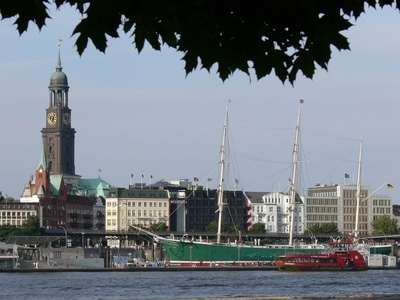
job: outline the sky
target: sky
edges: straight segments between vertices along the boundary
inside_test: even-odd
[[[72,110],[72,127],[76,129],[75,144],[75,171],[84,178],[100,177],[115,187],[126,187],[133,182],[148,181],[171,180],[199,178],[199,184],[215,189],[218,179],[218,163],[225,107],[230,99],[229,110],[230,168],[239,182],[238,188],[255,192],[286,191],[291,173],[292,150],[299,100],[304,99],[301,109],[301,132],[299,174],[299,193],[305,194],[307,188],[319,184],[355,184],[360,142],[362,136],[362,184],[369,186],[374,195],[389,195],[395,204],[400,204],[400,158],[399,119],[400,45],[400,14],[392,8],[369,10],[357,20],[352,28],[344,33],[349,39],[351,51],[334,51],[327,71],[318,68],[312,81],[299,74],[293,86],[288,83],[282,84],[274,74],[261,79],[238,72],[224,82],[219,79],[215,67],[209,72],[199,69],[186,76],[182,54],[168,48],[156,51],[147,47],[138,55],[129,35],[122,35],[120,39],[110,39],[105,55],[89,44],[83,55],[79,56],[74,45],[77,36],[71,36],[80,16],[69,7],[50,11],[52,18],[41,31],[31,24],[28,31],[20,37],[12,20],[0,20],[0,86],[2,107],[1,119],[0,191],[5,195],[19,198],[27,182],[38,166],[42,144],[41,130],[46,124],[46,109],[48,105],[48,84],[57,62],[58,40],[62,38],[61,61],[69,83],[69,106]],[[391,183],[395,188],[387,189],[385,183]]]

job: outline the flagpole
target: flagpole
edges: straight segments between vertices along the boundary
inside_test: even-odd
[[[388,185],[388,183],[386,182],[384,183],[379,187],[372,192],[364,198],[360,200],[360,203],[364,202],[366,200],[378,191],[383,187],[386,185],[387,187]]]
[[[133,173],[131,173],[130,176],[130,184],[129,184],[131,188],[132,186]]]

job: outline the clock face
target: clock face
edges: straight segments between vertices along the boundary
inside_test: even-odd
[[[48,114],[47,118],[48,124],[52,125],[56,124],[57,118],[57,117],[56,113],[52,112]]]
[[[64,124],[69,125],[71,121],[71,117],[69,113],[64,113],[63,116],[63,120]]]

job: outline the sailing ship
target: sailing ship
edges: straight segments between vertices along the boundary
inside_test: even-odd
[[[344,242],[335,240],[328,243],[329,247],[323,252],[318,254],[298,253],[292,253],[280,256],[274,263],[280,271],[364,271],[368,269],[367,263],[361,253],[356,250],[352,249],[353,242],[351,238]]]
[[[219,183],[217,187],[218,200],[217,204],[218,208],[218,223],[217,242],[212,242],[205,240],[200,240],[188,239],[187,235],[179,239],[162,237],[134,226],[137,229],[143,231],[163,246],[166,251],[170,265],[198,267],[205,266],[215,266],[230,265],[239,266],[272,262],[282,255],[289,253],[319,253],[324,250],[324,246],[319,244],[293,244],[293,237],[294,215],[296,196],[295,184],[298,156],[298,142],[300,126],[300,118],[301,110],[299,106],[295,139],[293,150],[293,167],[292,178],[290,182],[290,192],[291,200],[290,209],[291,217],[289,243],[288,245],[250,245],[242,243],[239,234],[239,239],[233,243],[221,243],[222,227],[222,217],[225,204],[223,199],[224,191],[223,186],[226,160],[225,155],[225,145],[227,137],[228,115],[229,102],[226,108],[224,121],[222,143],[220,149],[220,174]]]

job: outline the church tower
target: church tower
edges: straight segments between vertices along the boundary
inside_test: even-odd
[[[68,105],[68,95],[69,89],[67,76],[62,70],[60,55],[60,41],[58,45],[58,58],[55,72],[51,75],[49,89],[49,102],[46,111],[46,127],[42,129],[42,136],[45,156],[48,170],[51,175],[63,175],[64,181],[67,186],[77,186],[78,180],[80,176],[75,174],[75,162],[74,164],[75,155],[74,151],[75,147],[75,129],[71,127],[71,110]]]

